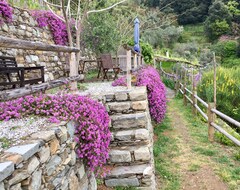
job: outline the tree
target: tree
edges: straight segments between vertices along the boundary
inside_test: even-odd
[[[231,26],[231,15],[227,8],[223,2],[217,0],[211,5],[208,12],[209,12],[209,15],[206,20],[204,24],[205,30],[205,32],[208,38],[213,41],[214,40],[218,38],[220,36],[229,32],[230,32]]]
[[[48,1],[49,0],[44,0],[44,1],[51,12],[60,19],[66,24],[68,39],[69,46],[73,47],[76,46],[79,50],[80,48],[80,37],[84,20],[87,19],[88,16],[93,13],[98,13],[103,12],[109,10],[126,1],[127,0],[122,0],[117,2],[109,1],[92,1],[70,0],[61,0],[59,4],[54,4]],[[78,75],[78,63],[80,59],[80,52],[76,55],[73,53],[70,54],[70,76],[74,76]],[[75,82],[71,84],[72,91],[77,89],[77,83]],[[61,13],[62,17],[57,14],[58,9]],[[74,30],[72,30],[72,24],[74,21]],[[74,35],[76,36],[75,38],[76,40],[74,44]]]

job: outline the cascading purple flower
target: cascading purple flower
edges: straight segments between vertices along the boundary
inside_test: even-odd
[[[22,117],[26,115],[32,114],[44,116],[49,116],[51,122],[67,121],[72,120],[77,121],[78,125],[75,129],[75,141],[77,142],[78,146],[76,151],[79,158],[85,159],[87,164],[91,170],[97,173],[101,170],[103,166],[106,162],[108,158],[109,146],[111,138],[111,134],[109,128],[109,122],[110,120],[107,112],[104,106],[98,102],[88,98],[90,97],[73,95],[51,96],[44,95],[34,96],[31,95],[26,97],[6,102],[0,102],[0,120],[8,120],[12,118],[18,118]]]
[[[7,22],[11,22],[12,20],[13,10],[5,0],[0,0],[0,14],[4,19],[4,20],[0,18],[0,25],[5,21]]]
[[[137,82],[136,86],[146,86],[148,92],[148,96],[149,106],[151,116],[155,121],[159,123],[164,119],[166,111],[166,101],[167,103],[166,96],[166,90],[165,86],[161,80],[159,74],[155,68],[148,66],[140,69],[138,71],[135,75],[137,76]],[[124,76],[112,82],[113,87],[114,86],[126,86],[126,77]]]
[[[57,45],[67,45],[68,40],[67,33],[66,25],[61,19],[56,16],[50,11],[36,10],[38,11],[32,11],[32,15],[36,20],[38,23],[39,27],[44,27],[49,26],[50,30],[51,30],[53,37],[54,40]]]

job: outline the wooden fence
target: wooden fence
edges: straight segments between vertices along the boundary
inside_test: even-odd
[[[189,101],[191,105],[193,113],[194,114],[200,113],[203,118],[208,122],[208,138],[210,142],[214,142],[214,135],[215,129],[224,135],[229,139],[235,144],[240,147],[240,141],[234,137],[217,124],[216,123],[216,116],[227,121],[232,124],[238,128],[240,128],[240,122],[237,121],[216,109],[216,100],[214,102],[210,102],[208,103],[201,99],[197,94],[196,86],[194,85],[193,78],[193,72],[192,75],[192,89],[190,90],[187,88],[186,83],[186,73],[185,71],[184,82],[180,81],[180,77],[167,73],[160,67],[160,71],[163,76],[167,76],[167,78],[172,79],[175,81],[175,88],[177,92],[179,91],[183,96],[183,100],[185,107]],[[214,91],[216,90],[216,69],[213,70],[215,70],[214,75]],[[207,112],[206,114],[198,105],[198,103],[200,103],[206,108]],[[216,99],[216,93],[215,91],[214,94],[214,99]]]

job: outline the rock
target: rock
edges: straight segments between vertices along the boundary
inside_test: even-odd
[[[17,146],[11,147],[11,148],[5,151],[5,152],[14,153],[22,155],[23,159],[26,160],[36,153],[37,151],[38,153],[39,147],[39,143],[35,143],[31,144]]]
[[[148,147],[142,147],[134,151],[134,154],[135,160],[140,161],[146,161],[150,160],[151,156],[150,157],[150,152]]]
[[[35,62],[39,61],[39,57],[35,55],[30,55],[31,61],[34,62]]]
[[[65,142],[67,140],[68,136],[68,132],[65,126],[64,127],[60,127],[61,133],[58,137],[60,138],[60,142],[61,144]]]
[[[9,183],[10,187],[12,185],[14,185],[24,180],[30,176],[26,170],[20,170],[22,171],[16,170],[13,174],[11,178],[8,183]]]
[[[35,21],[31,16],[29,19],[30,23],[29,21],[30,26],[34,26],[36,22]]]
[[[125,131],[119,131],[115,133],[115,138],[116,140],[125,141],[130,141],[131,139],[134,135],[134,130],[129,130]]]
[[[146,127],[147,121],[147,117],[145,113],[136,113],[134,114],[124,114],[117,116],[111,116],[112,124],[113,128],[117,129],[126,128],[140,128]]]
[[[29,14],[27,11],[24,11],[23,13],[26,18],[29,18],[30,15]]]
[[[9,154],[6,158],[6,160],[11,161],[16,165],[20,164],[23,160],[23,157],[21,155],[17,154]]]
[[[28,189],[33,190],[40,190],[41,188],[42,171],[41,170],[39,171],[40,170],[36,171],[32,174],[32,178],[31,182],[29,186],[30,188]]]
[[[27,31],[26,34],[26,36],[30,38],[31,36],[32,38],[32,33],[31,33]]]
[[[26,30],[26,26],[24,25],[19,25],[19,28],[23,30]]]
[[[149,166],[149,167],[146,168],[143,173],[143,177],[151,177],[153,174],[153,168]]]
[[[89,184],[88,189],[91,190],[97,190],[97,184],[96,179],[92,171],[91,174],[89,178]]]
[[[132,102],[132,104],[131,105],[132,109],[142,111],[146,110],[147,106],[147,101],[146,100],[144,101],[138,101]]]
[[[115,99],[118,101],[125,101],[129,98],[128,97],[127,93],[116,93],[115,95]]]
[[[105,95],[105,98],[107,102],[109,102],[113,100],[114,98],[114,94],[109,94]]]
[[[60,148],[59,142],[56,138],[52,140],[49,142],[50,151],[51,155],[55,154],[58,149]]]
[[[140,185],[140,184],[137,178],[124,178],[122,179],[109,179],[105,180],[105,185],[109,187],[123,186],[124,187],[134,187],[132,186],[136,187]]]
[[[55,155],[54,155],[46,166],[46,171],[48,176],[49,176],[55,171],[57,166],[61,163],[62,160],[59,156]]]
[[[109,158],[111,162],[115,163],[130,162],[131,162],[131,155],[129,151],[115,150],[110,150],[109,154]]]
[[[85,173],[85,168],[83,164],[81,164],[81,165],[77,172],[78,178],[81,179],[84,177]]]
[[[27,167],[27,171],[29,174],[33,173],[34,170],[38,167],[40,163],[36,156],[33,156],[29,161],[29,163]]]
[[[147,96],[146,87],[138,87],[133,90],[134,91],[129,92],[130,99],[131,101],[135,101],[146,100],[147,98]]]
[[[6,162],[0,163],[0,182],[2,181],[13,173],[14,169],[14,163],[10,161]]]
[[[38,153],[39,158],[41,163],[45,163],[50,157],[50,150],[49,146],[45,145],[45,147],[44,145]]]
[[[0,182],[0,190],[5,190],[4,183],[2,182]]]
[[[41,139],[45,141],[46,142],[50,141],[51,140],[56,137],[55,135],[55,131],[53,130],[49,130],[51,131],[43,131],[37,132],[31,135],[31,138],[34,139]]]
[[[73,169],[69,177],[69,189],[74,190],[78,190],[79,185],[77,176],[75,175]]]
[[[76,126],[80,125],[76,122],[74,121],[69,121],[67,124],[67,130],[71,138],[75,137],[74,136]]]
[[[148,140],[149,138],[149,131],[146,129],[137,129],[135,132],[135,139],[140,140]]]
[[[131,176],[136,175],[143,175],[144,170],[151,165],[146,164],[142,164],[142,165],[126,166],[121,166],[113,168],[107,175],[108,178],[112,177],[115,178],[122,178]]]
[[[110,110],[112,111],[121,112],[126,111],[130,109],[130,102],[121,102],[117,103],[116,102],[112,103],[108,103],[107,105],[108,105]]]
[[[2,30],[6,32],[10,31],[9,30],[8,26],[4,23],[2,26]]]
[[[76,161],[76,154],[74,150],[72,150],[71,154],[71,158],[70,165],[73,166],[75,165]]]
[[[21,185],[21,183],[19,183],[15,185],[10,187],[10,190],[22,190]]]
[[[59,60],[58,57],[59,56],[54,56],[53,61],[57,62]]]

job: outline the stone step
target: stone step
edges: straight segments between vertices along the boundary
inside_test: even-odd
[[[147,128],[148,121],[147,114],[146,112],[142,113],[128,114],[116,115],[110,116],[111,118],[111,123],[112,127],[114,130],[118,130],[123,129],[123,130],[137,128]]]
[[[134,146],[130,147],[126,146],[127,147],[123,147],[117,148],[119,147],[114,147],[114,149],[111,149],[109,153],[109,157],[108,164],[128,164],[140,162],[143,163],[149,163],[151,160],[151,147],[145,146]]]
[[[143,165],[125,166],[121,166],[113,168],[107,176],[105,180],[105,185],[109,187],[124,186],[144,187],[149,187],[153,185],[154,184],[153,180],[154,178],[154,174],[152,166],[149,164],[141,164]]]

